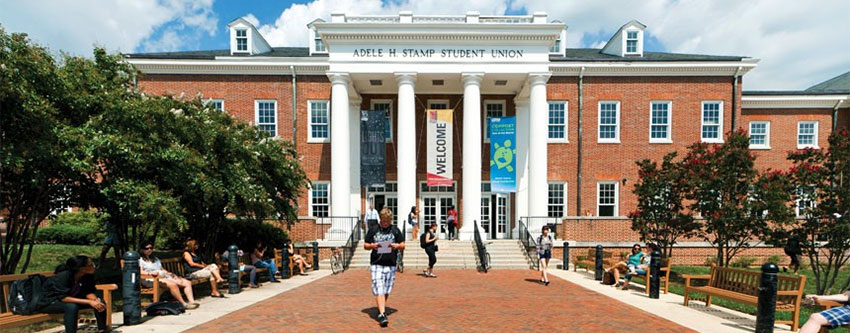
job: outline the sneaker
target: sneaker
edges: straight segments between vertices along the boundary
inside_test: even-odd
[[[270,280],[271,283],[279,283],[282,281],[276,280]]]
[[[194,302],[184,305],[187,310],[191,310],[196,309],[199,307],[199,304]]]
[[[378,315],[378,318],[377,318],[381,327],[387,327],[389,322],[387,316],[384,314],[382,313]]]

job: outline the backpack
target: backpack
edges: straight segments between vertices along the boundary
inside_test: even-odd
[[[170,315],[178,315],[185,312],[185,307],[181,303],[177,302],[173,302],[159,301],[160,302],[153,303],[144,308],[145,309],[147,316]]]
[[[35,313],[38,307],[38,304],[44,294],[42,286],[45,282],[47,278],[39,273],[14,282],[10,285],[10,289],[7,301],[10,309],[12,313],[20,315],[31,315]]]
[[[423,249],[427,248],[426,238],[427,232],[426,232],[421,235],[419,241],[420,239],[420,247]]]
[[[603,274],[602,284],[605,285],[614,285],[615,283],[613,273],[609,271],[605,271]]]

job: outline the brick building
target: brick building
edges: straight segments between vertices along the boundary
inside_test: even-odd
[[[491,238],[515,238],[519,219],[526,217],[549,217],[526,220],[533,231],[543,223],[558,223],[559,237],[579,244],[602,241],[613,247],[637,240],[624,216],[637,206],[632,190],[637,178],[636,160],[646,158],[658,160],[669,151],[682,151],[693,142],[722,142],[725,131],[741,127],[755,134],[752,147],[758,155],[758,168],[787,169],[786,151],[808,146],[824,148],[829,133],[836,127],[850,126],[850,73],[803,91],[744,91],[744,77],[759,61],[748,57],[645,52],[643,39],[646,26],[634,20],[623,25],[601,49],[570,49],[563,45],[568,27],[540,12],[527,16],[482,16],[473,12],[458,16],[420,16],[405,12],[389,16],[348,16],[334,13],[330,22],[315,20],[302,31],[311,37],[308,47],[271,47],[252,24],[240,18],[229,24],[231,47],[226,50],[131,54],[126,58],[144,74],[137,84],[146,93],[192,96],[199,95],[211,105],[258,126],[280,139],[294,142],[312,186],[302,198],[300,215],[309,221],[328,216],[361,216],[370,201],[393,209],[401,222],[412,205],[421,207],[420,222],[442,224],[449,206],[459,207],[462,239],[472,238],[473,220],[481,221],[481,232]],[[453,109],[453,186],[426,187],[426,109]],[[513,193],[491,193],[489,144],[486,125],[488,118],[516,116],[517,190]],[[360,110],[387,110],[385,186],[360,186]]]

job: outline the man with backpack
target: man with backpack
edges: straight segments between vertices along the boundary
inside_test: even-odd
[[[386,207],[380,211],[380,222],[379,227],[368,231],[364,240],[364,250],[371,250],[370,259],[370,269],[372,281],[372,290],[373,294],[376,298],[377,305],[379,312],[377,319],[382,327],[387,327],[389,322],[385,310],[388,297],[392,290],[394,284],[398,252],[405,249],[405,238],[402,232],[396,227],[392,225],[393,213]]]

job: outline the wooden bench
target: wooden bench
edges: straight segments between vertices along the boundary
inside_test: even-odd
[[[0,275],[0,285],[2,285],[2,301],[4,306],[0,311],[0,329],[4,329],[37,323],[55,319],[62,320],[64,313],[52,314],[17,315],[10,312],[10,308],[7,297],[10,292],[11,283],[18,280],[24,279],[31,275],[40,274],[49,277],[54,275],[53,272],[39,272],[37,273],[5,275]],[[106,321],[107,327],[111,327],[112,309],[112,291],[119,287],[115,284],[97,284],[96,289],[102,293],[102,299],[106,307]]]
[[[748,305],[757,306],[758,302],[758,289],[762,272],[739,269],[719,267],[712,263],[710,275],[692,275],[688,274],[682,275],[685,279],[684,306],[688,305],[691,293],[701,293],[706,295],[705,302],[709,307],[713,296]],[[806,279],[805,275],[794,276],[778,275],[778,280],[776,312],[792,312],[792,321],[776,320],[776,323],[791,325],[791,331],[797,331],[799,324],[799,316],[803,291]],[[691,286],[691,280],[708,280],[707,286]]]
[[[311,249],[301,248],[295,248],[295,254],[299,254],[303,257],[305,261],[305,265],[310,265],[311,267],[315,267],[313,260],[313,252]],[[278,267],[283,267],[282,259],[283,255],[282,253],[282,249],[275,249],[275,262]],[[290,276],[293,276],[294,269],[298,266],[297,265],[294,258],[290,255],[288,264]]]
[[[578,255],[574,264],[574,271],[576,271],[579,266],[583,267],[587,271],[589,272],[591,267],[595,269],[596,265],[596,248],[589,248],[586,255]],[[603,251],[603,269],[607,270],[615,264],[613,258],[613,253],[608,251]]]
[[[164,281],[160,281],[160,276],[153,276],[148,274],[140,273],[140,279],[153,279],[152,287],[148,288],[140,284],[140,290],[142,295],[151,295],[153,303],[159,302],[162,294],[168,289]],[[181,257],[174,257],[176,258],[160,259],[163,269],[179,277],[185,277],[185,272]],[[210,278],[201,278],[199,279],[188,280],[194,285],[205,283],[209,284]],[[151,302],[143,302],[142,305],[145,306],[151,303]],[[123,270],[124,262],[122,259],[120,263]]]
[[[661,267],[659,267],[660,276],[659,279],[660,280],[659,287],[663,284],[663,290],[664,294],[668,294],[669,282],[668,284],[672,263],[672,258],[661,258]],[[650,270],[648,266],[644,275],[634,275],[631,279],[638,278],[643,279],[645,283],[645,291],[648,296],[650,292]]]

